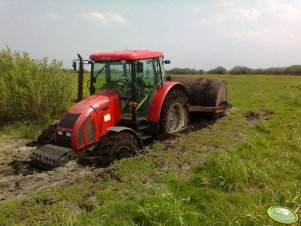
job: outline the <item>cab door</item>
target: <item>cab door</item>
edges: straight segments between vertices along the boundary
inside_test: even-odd
[[[140,120],[146,120],[149,109],[157,89],[157,79],[156,60],[159,58],[154,58],[150,59],[147,59],[141,60],[138,62],[144,66],[141,66],[139,72],[137,71],[136,75],[137,97],[137,106],[136,111],[137,119]]]

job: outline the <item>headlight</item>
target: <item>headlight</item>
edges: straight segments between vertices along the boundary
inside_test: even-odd
[[[58,136],[59,135],[63,135],[63,131],[57,131]]]
[[[91,120],[86,132],[86,137],[89,144],[93,142],[94,141],[95,133],[95,125],[93,120]]]
[[[87,117],[81,126],[79,131],[77,135],[77,143],[78,147],[82,147],[84,144],[84,136],[86,139],[87,144],[90,144],[94,142],[95,134],[95,125],[93,119],[90,118],[92,117]],[[88,122],[88,126],[87,124]]]
[[[72,134],[70,132],[66,132],[65,134],[67,137],[71,137]]]

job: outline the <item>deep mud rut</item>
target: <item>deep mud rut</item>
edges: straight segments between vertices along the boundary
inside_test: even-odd
[[[78,178],[89,175],[93,175],[104,169],[98,168],[98,169],[87,166],[83,166],[74,161],[68,162],[64,167],[60,167],[50,171],[41,171],[30,166],[29,159],[30,153],[37,147],[28,147],[27,144],[32,140],[15,139],[4,137],[0,137],[0,202],[7,199],[15,198],[19,198],[32,193],[45,189],[60,186],[74,184]]]

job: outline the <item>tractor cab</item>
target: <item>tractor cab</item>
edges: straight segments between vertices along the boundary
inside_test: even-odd
[[[92,54],[90,57],[91,61],[91,75],[89,83],[90,93],[92,95],[107,89],[116,91],[120,95],[122,119],[133,119],[133,115],[138,120],[144,120],[147,118],[147,114],[157,89],[162,86],[165,79],[165,74],[163,56],[163,52],[148,51],[144,50],[142,51],[133,51],[111,52],[107,53],[105,52]]]

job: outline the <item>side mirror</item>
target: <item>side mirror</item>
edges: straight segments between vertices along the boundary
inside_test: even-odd
[[[75,61],[74,60],[72,65],[75,72],[77,68],[77,65]]]
[[[143,71],[143,63],[141,62],[137,62],[137,73],[142,73]]]
[[[162,62],[164,62],[164,64],[170,64],[172,62],[170,60],[166,60]]]

